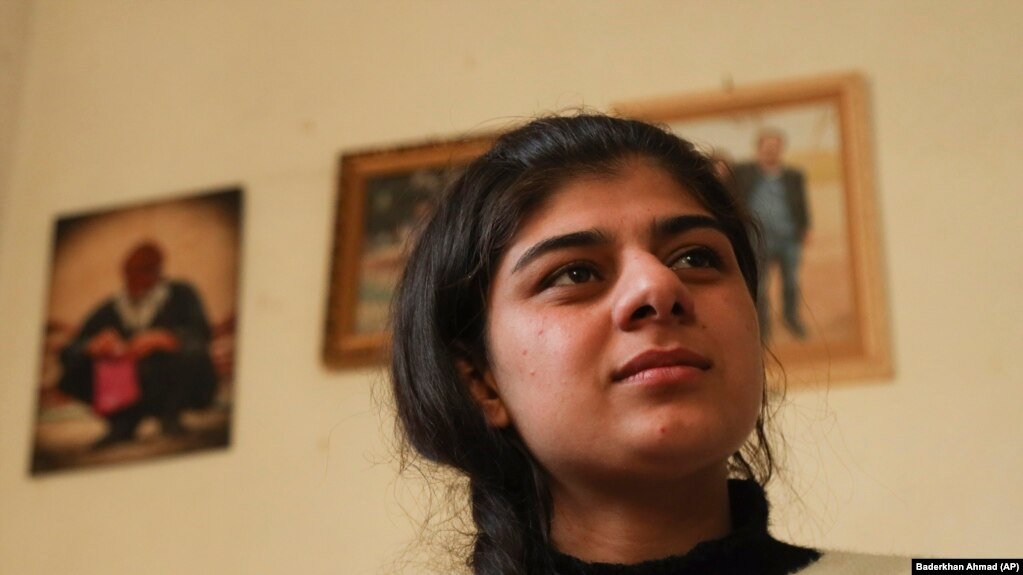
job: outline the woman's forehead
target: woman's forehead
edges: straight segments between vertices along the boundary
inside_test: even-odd
[[[691,214],[710,216],[709,212],[687,188],[679,184],[667,171],[644,162],[638,162],[612,174],[603,175],[591,174],[576,177],[554,189],[541,205],[521,222],[512,243],[538,235],[569,232],[598,227],[617,227],[627,225],[648,225],[660,218]]]

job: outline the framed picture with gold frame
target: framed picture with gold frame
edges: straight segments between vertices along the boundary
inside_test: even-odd
[[[874,197],[871,139],[867,116],[865,80],[857,74],[842,74],[615,104],[616,114],[662,124],[714,156],[721,176],[748,205],[760,224],[764,273],[760,293],[761,323],[771,350],[784,367],[786,379],[795,384],[889,377],[892,367],[878,215]]]
[[[468,139],[437,142],[383,150],[346,153],[341,156],[335,235],[324,348],[324,360],[330,367],[350,367],[382,362],[388,340],[389,306],[393,291],[406,261],[406,252],[417,232],[418,226],[426,219],[446,185],[470,162],[488,149],[494,139],[484,136]]]

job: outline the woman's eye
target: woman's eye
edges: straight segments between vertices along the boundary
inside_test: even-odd
[[[705,247],[697,247],[685,251],[668,265],[673,269],[704,268],[719,268],[721,265],[721,258],[716,252],[709,248]]]
[[[579,284],[588,282],[594,280],[596,276],[595,272],[589,268],[581,266],[574,266],[563,269],[555,275],[547,282],[547,286],[559,286]]]

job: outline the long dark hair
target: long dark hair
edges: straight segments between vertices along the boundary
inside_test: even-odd
[[[613,175],[632,159],[644,159],[665,170],[718,220],[731,243],[751,298],[757,298],[758,269],[751,236],[754,228],[749,213],[716,177],[711,161],[690,144],[661,128],[642,122],[597,115],[540,118],[502,135],[488,152],[473,162],[448,189],[410,254],[394,300],[391,374],[399,427],[409,446],[427,460],[461,471],[468,479],[476,540],[468,563],[477,575],[542,573],[549,571],[549,529],[552,509],[546,476],[513,428],[492,429],[458,374],[457,361],[482,365],[487,355],[485,334],[487,297],[498,262],[520,225],[558,188],[582,175]],[[766,411],[763,407],[753,437],[729,460],[732,474],[766,483],[772,472],[772,458],[763,427]]]

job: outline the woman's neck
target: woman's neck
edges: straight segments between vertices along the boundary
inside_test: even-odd
[[[628,485],[551,485],[554,508],[551,530],[552,542],[558,551],[589,562],[629,564],[686,553],[700,542],[722,537],[730,532],[731,526],[726,471],[715,468],[688,478],[655,485],[632,483]]]

